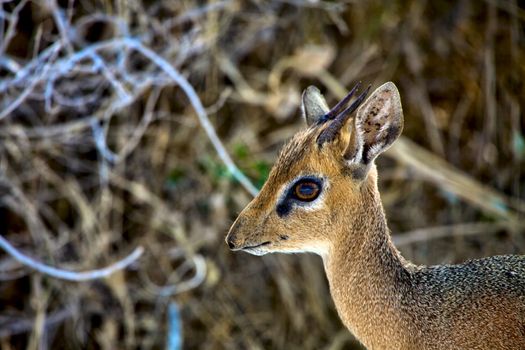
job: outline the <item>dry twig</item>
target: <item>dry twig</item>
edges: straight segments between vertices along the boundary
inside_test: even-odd
[[[4,237],[0,236],[0,248],[1,248],[19,262],[39,272],[52,277],[65,280],[78,282],[103,278],[107,277],[117,271],[124,269],[133,263],[142,255],[144,251],[143,247],[138,247],[130,254],[123,259],[104,268],[81,272],[70,271],[49,266],[37,261],[30,257],[21,253],[7,241]]]

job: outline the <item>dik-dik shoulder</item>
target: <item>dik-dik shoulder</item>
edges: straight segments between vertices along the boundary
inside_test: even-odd
[[[468,300],[469,304],[474,298],[482,302],[500,301],[509,299],[522,300],[524,303],[517,303],[518,307],[525,309],[525,256],[512,255],[496,256],[469,261],[462,264],[452,265],[440,265],[421,268],[414,272],[412,279],[413,289],[420,297],[429,299],[432,307],[448,307],[452,312],[461,310]],[[490,305],[485,304],[485,309]]]
[[[407,299],[408,307],[418,330],[429,343],[424,348],[479,348],[479,344],[485,344],[485,349],[518,349],[525,345],[525,256],[507,255],[509,256],[497,256],[469,261],[459,265],[442,265],[420,268],[412,274],[412,294]]]

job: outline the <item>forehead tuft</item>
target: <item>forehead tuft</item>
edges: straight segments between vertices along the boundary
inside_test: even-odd
[[[298,132],[283,148],[274,167],[275,176],[282,177],[280,176],[288,177],[295,167],[303,161],[312,150],[312,148],[315,144],[315,138],[317,134],[315,128],[308,128],[308,129]]]

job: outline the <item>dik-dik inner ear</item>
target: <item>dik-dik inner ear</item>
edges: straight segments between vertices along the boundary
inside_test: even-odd
[[[348,146],[345,152],[344,157],[349,164],[361,164],[367,166],[372,163],[378,155],[388,149],[401,133],[403,128],[403,116],[401,102],[398,90],[392,82],[387,82],[375,90],[373,94],[360,106],[355,117],[350,121],[351,125],[351,134],[349,138]]]
[[[318,122],[320,118],[324,116],[329,110],[328,106],[324,98],[319,89],[314,86],[310,86],[304,90],[302,97],[302,108],[303,116],[308,126],[310,126]]]

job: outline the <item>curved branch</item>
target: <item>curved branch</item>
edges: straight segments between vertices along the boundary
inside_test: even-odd
[[[121,41],[128,46],[138,51],[148,58],[168,75],[184,92],[188,98],[196,113],[200,123],[222,161],[226,166],[228,170],[247,191],[253,196],[257,196],[258,190],[248,178],[238,168],[233,161],[224,147],[208,117],[206,111],[193,87],[182,74],[179,73],[170,63],[150,49],[134,39],[129,38],[125,38]]]
[[[138,259],[144,253],[144,248],[140,246],[138,247],[130,254],[123,259],[101,269],[92,270],[81,272],[68,271],[46,265],[37,261],[30,257],[21,253],[2,236],[0,234],[0,247],[15,259],[24,265],[29,267],[41,273],[57,278],[65,280],[78,282],[103,278],[108,276],[119,270],[122,270]]]

